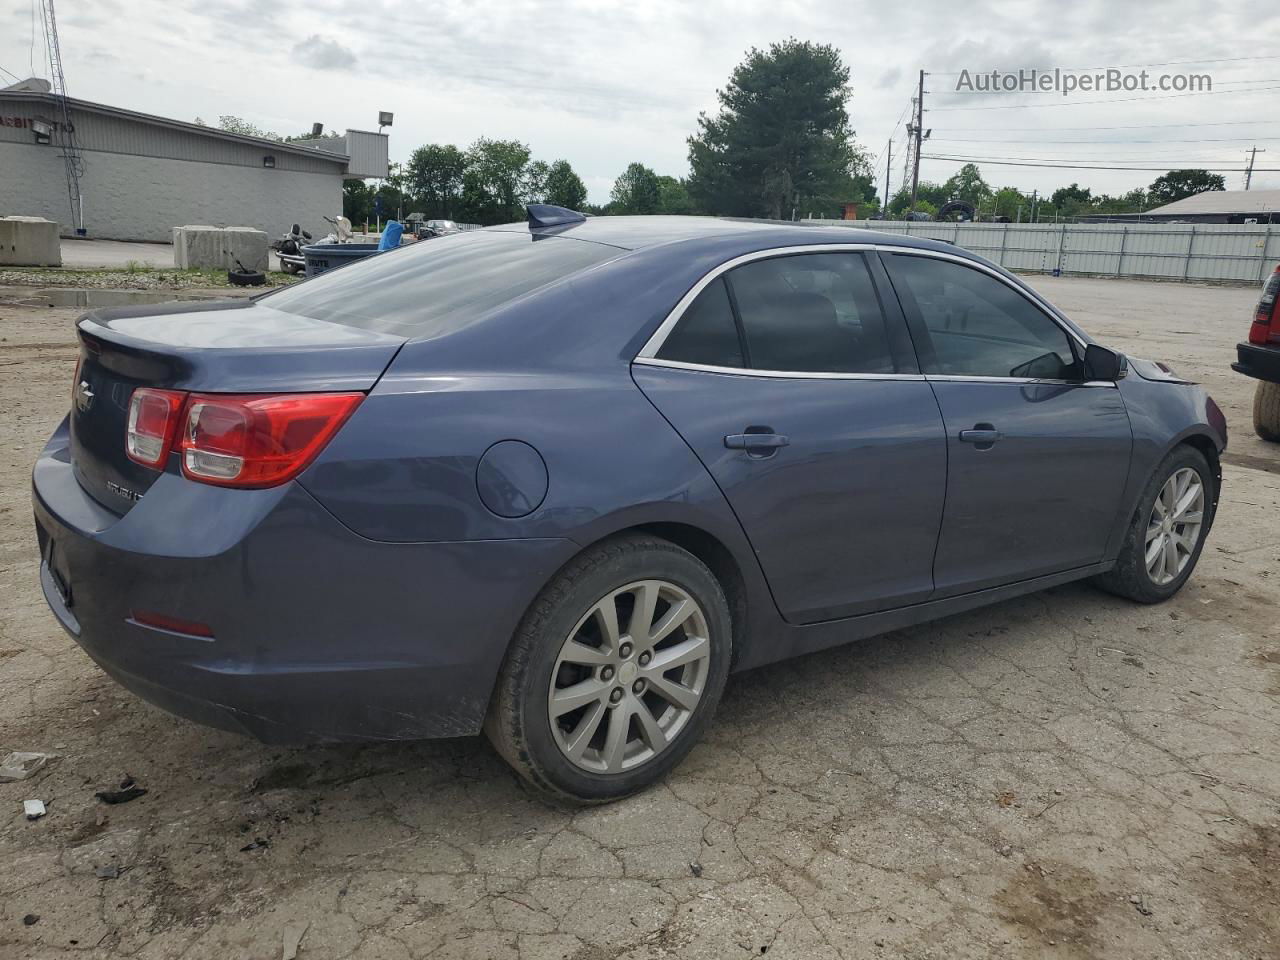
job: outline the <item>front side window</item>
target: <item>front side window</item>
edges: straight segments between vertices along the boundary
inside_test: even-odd
[[[908,307],[913,300],[932,343],[932,357],[921,356],[924,373],[940,375],[1071,380],[1079,378],[1079,365],[1065,330],[1011,286],[981,271],[951,261],[919,256],[895,254],[886,258],[894,284]]]
[[[895,371],[883,314],[863,255],[851,253],[823,253],[784,256],[752,262],[730,271],[728,279],[740,317],[749,365],[754,369],[780,371],[889,374]]]

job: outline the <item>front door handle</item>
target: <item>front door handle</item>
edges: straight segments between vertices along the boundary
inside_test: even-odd
[[[790,445],[789,437],[771,432],[751,432],[734,435],[728,435],[724,437],[725,448],[746,450],[750,456],[772,456],[778,448]]]
[[[978,450],[989,449],[1004,436],[990,423],[978,423],[971,429],[960,431],[958,439],[962,442],[973,443]]]

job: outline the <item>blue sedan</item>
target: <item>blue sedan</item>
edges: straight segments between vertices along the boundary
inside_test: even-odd
[[[557,208],[531,207],[529,220],[406,247],[249,300],[108,309],[84,315],[70,411],[34,465],[33,496],[45,597],[60,624],[108,674],[139,695],[181,716],[276,743],[445,737],[486,732],[499,752],[534,785],[553,796],[593,802],[624,796],[661,777],[684,757],[708,725],[729,674],[1081,578],[1142,603],[1170,598],[1192,574],[1218,505],[1226,421],[1206,392],[1164,367],[1104,348],[1015,276],[964,250],[931,241],[866,232],[695,218],[588,218]]]

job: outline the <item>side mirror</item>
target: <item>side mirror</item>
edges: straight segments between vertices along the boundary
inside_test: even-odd
[[[1087,344],[1084,356],[1084,376],[1086,380],[1109,381],[1113,382],[1123,377],[1127,369],[1127,361],[1123,354],[1097,344]]]

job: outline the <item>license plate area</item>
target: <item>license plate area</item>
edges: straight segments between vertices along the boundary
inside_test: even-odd
[[[69,609],[73,606],[73,595],[70,576],[65,564],[65,559],[57,548],[55,541],[51,536],[45,536],[44,563],[48,576],[48,580],[54,591],[64,606]]]

